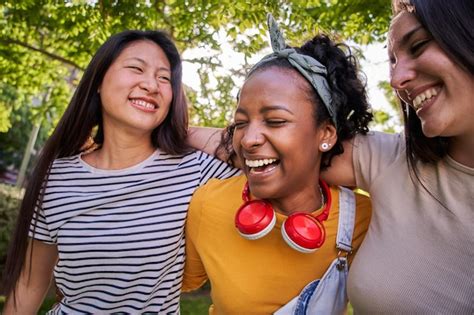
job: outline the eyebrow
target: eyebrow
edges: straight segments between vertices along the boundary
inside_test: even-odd
[[[265,106],[261,109],[261,113],[266,113],[271,111],[275,111],[282,110],[287,112],[291,114],[295,114],[293,112],[286,107],[281,105],[267,105],[269,106]],[[239,107],[236,109],[236,113],[241,113],[245,114],[247,111]]]
[[[412,36],[420,30],[424,28],[422,25],[419,25],[407,33],[399,40],[400,46],[404,46],[409,41]]]

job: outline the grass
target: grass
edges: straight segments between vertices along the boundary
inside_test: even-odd
[[[211,301],[210,297],[207,295],[197,295],[183,294],[181,301],[181,315],[207,315]]]
[[[181,315],[204,315],[208,314],[208,310],[211,303],[211,301],[208,295],[200,294],[202,295],[193,295],[183,294],[181,301]],[[55,302],[55,298],[46,298],[38,313],[40,315],[46,314],[47,311],[51,309],[51,308]],[[0,311],[2,310],[5,302],[5,297],[0,296]]]
[[[208,310],[211,303],[210,297],[206,294],[201,294],[197,295],[191,294],[183,294],[181,301],[181,315],[204,315],[208,314]],[[45,314],[51,308],[54,303],[54,299],[46,299],[41,308],[38,314],[41,315]],[[3,309],[3,307],[5,300],[4,296],[0,296],[0,309]],[[349,303],[347,311],[347,315],[353,315],[353,309]]]

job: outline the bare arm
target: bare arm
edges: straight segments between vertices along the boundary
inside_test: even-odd
[[[344,149],[344,153],[340,155],[335,156],[331,161],[331,166],[325,170],[320,173],[321,177],[330,184],[351,187],[355,187],[356,183],[353,164],[352,158],[353,154],[353,140],[343,142]]]
[[[39,309],[50,286],[54,266],[57,260],[57,249],[56,245],[47,244],[40,241],[30,239],[26,256],[25,266],[16,285],[16,294],[10,293],[7,299],[3,312],[4,315],[20,314],[25,315],[32,314],[37,314]],[[30,256],[31,247],[34,242],[32,255]],[[16,301],[16,305],[14,305],[14,296]]]
[[[188,135],[188,142],[190,146],[196,149],[201,150],[211,155],[215,155],[215,151],[221,141],[221,137],[223,130],[222,128],[200,127],[190,127]],[[226,157],[218,157],[219,159],[226,160]]]

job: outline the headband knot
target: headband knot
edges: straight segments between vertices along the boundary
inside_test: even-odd
[[[313,57],[299,53],[293,48],[286,45],[283,35],[270,12],[267,16],[267,20],[273,53],[270,54],[264,57],[250,69],[247,77],[262,64],[274,59],[281,58],[287,59],[291,65],[303,75],[310,83],[322,100],[329,113],[334,124],[337,128],[336,109],[332,99],[331,92],[326,78],[327,72],[326,67]]]

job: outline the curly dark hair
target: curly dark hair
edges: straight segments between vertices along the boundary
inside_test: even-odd
[[[299,47],[293,47],[298,53],[310,56],[322,63],[327,69],[327,79],[331,92],[332,100],[336,107],[337,127],[337,141],[330,151],[323,153],[321,165],[321,170],[329,167],[333,157],[344,152],[342,142],[352,138],[357,134],[366,134],[372,117],[367,99],[366,86],[359,76],[360,72],[357,61],[350,48],[347,44],[333,42],[327,35],[319,34]],[[319,125],[326,121],[332,124],[331,118],[321,99],[317,92],[308,84],[306,91],[314,107],[315,124]],[[235,125],[231,124],[226,129],[222,136],[221,143],[215,153],[221,155],[223,153],[229,156],[229,164],[236,157],[232,147],[232,139]],[[250,76],[267,68],[276,67],[295,70],[286,58],[276,58],[263,63],[253,70]]]

